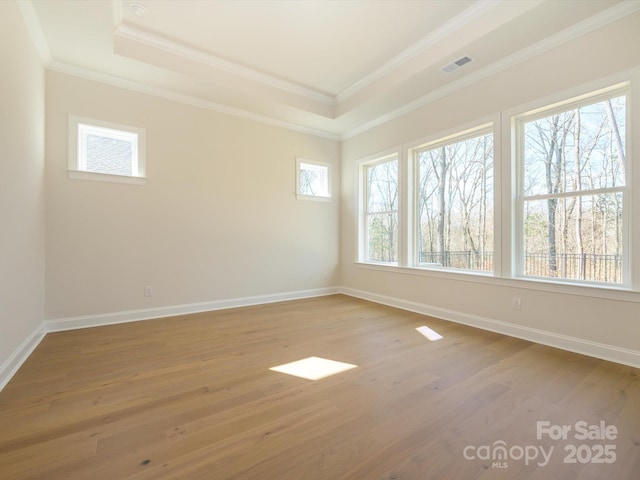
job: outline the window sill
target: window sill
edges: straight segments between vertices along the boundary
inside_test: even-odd
[[[146,177],[139,177],[119,175],[108,174],[75,170],[68,170],[69,178],[77,180],[94,181],[100,182],[117,183],[139,185],[146,185]]]
[[[465,282],[478,283],[503,287],[527,289],[532,290],[613,300],[640,303],[640,292],[619,286],[599,285],[587,285],[532,278],[519,278],[497,277],[485,272],[444,270],[419,267],[401,267],[396,265],[361,262],[354,262],[357,268],[409,275]]]
[[[300,194],[296,194],[296,198],[299,200],[319,201],[320,202],[331,202],[332,200],[333,199],[329,196],[309,195]]]

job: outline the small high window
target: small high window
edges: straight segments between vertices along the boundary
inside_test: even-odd
[[[144,148],[145,133],[144,129],[70,116],[69,124],[69,176],[74,179],[143,184],[145,175]]]
[[[330,179],[330,168],[329,164],[297,158],[296,160],[297,168],[297,194],[298,198],[325,200],[329,200],[331,196]]]

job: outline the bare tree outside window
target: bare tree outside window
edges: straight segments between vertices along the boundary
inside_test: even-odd
[[[317,195],[319,192],[318,184],[320,183],[319,175],[317,171],[309,169],[301,169],[299,178],[300,184],[300,189],[299,193],[305,195]]]
[[[623,282],[623,200],[626,175],[625,133],[626,127],[626,96],[622,95],[584,104],[533,119],[521,121],[523,184],[522,199],[524,275],[614,283]]]
[[[417,216],[418,264],[483,271],[493,271],[493,138],[491,133],[484,132],[472,137],[414,151],[417,171]]]
[[[395,158],[391,160],[365,166],[366,192],[365,218],[366,224],[367,240],[366,261],[394,263],[398,261],[398,160]]]
[[[493,132],[499,127],[489,123],[410,147],[400,169],[399,152],[361,165],[362,207],[359,257],[364,261],[472,273],[488,273],[506,278],[521,277],[605,286],[632,287],[630,252],[634,251],[631,209],[630,162],[628,149],[630,81],[546,106],[539,105],[525,113],[505,113],[510,122],[501,122],[500,130],[503,140],[495,147]],[[501,198],[496,199],[496,163],[504,165]],[[407,188],[399,192],[399,171],[403,172],[403,183]],[[399,193],[404,196],[402,204],[407,210],[399,213]],[[508,140],[513,149],[498,148]],[[502,252],[494,252],[497,245],[502,245]],[[496,261],[496,254],[501,254],[502,263]]]
[[[298,198],[317,199],[329,199],[331,196],[330,179],[330,166],[329,164],[296,158],[297,170],[297,192]]]

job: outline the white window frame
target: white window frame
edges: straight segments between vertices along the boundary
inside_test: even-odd
[[[141,185],[145,185],[146,163],[146,153],[145,130],[141,128],[99,120],[70,115],[68,125],[68,174],[71,179]],[[85,147],[86,149],[85,139],[87,133],[96,133],[108,137],[131,142],[133,147],[132,158],[132,175],[123,175],[89,171],[86,168]]]
[[[409,267],[427,270],[455,272],[474,275],[494,275],[500,266],[500,253],[496,248],[500,245],[499,238],[499,226],[500,222],[499,207],[495,202],[500,188],[499,162],[500,144],[498,130],[500,122],[493,119],[476,123],[472,125],[436,137],[430,140],[411,145],[407,150],[406,156],[409,163],[409,182],[411,186],[409,202],[410,219],[409,221],[411,230],[410,243],[407,247],[410,253],[407,264]],[[419,196],[419,170],[417,153],[427,149],[433,149],[460,142],[483,135],[491,135],[493,140],[493,195],[491,199],[494,214],[492,234],[494,238],[493,261],[494,269],[489,271],[439,266],[435,264],[423,263],[419,262],[420,244],[418,223],[419,223],[417,203]]]
[[[634,270],[632,243],[633,216],[631,210],[634,172],[633,165],[634,161],[631,146],[633,142],[632,124],[635,124],[632,113],[632,82],[628,81],[612,83],[603,88],[596,88],[580,94],[571,96],[566,95],[564,100],[546,103],[540,102],[535,108],[510,116],[512,149],[512,215],[511,242],[513,252],[511,273],[513,277],[527,280],[566,285],[583,285],[592,287],[632,289]],[[620,187],[590,190],[552,195],[542,195],[524,196],[524,172],[524,131],[523,127],[526,122],[551,115],[584,105],[596,103],[605,99],[623,95],[627,96],[626,109],[626,153],[627,159],[625,185]],[[617,283],[565,278],[531,276],[525,274],[524,217],[524,204],[529,199],[543,199],[551,197],[555,198],[615,192],[623,193],[623,227],[622,236],[623,248],[622,252],[623,272],[622,283]]]
[[[640,248],[631,243],[631,239],[640,240],[640,207],[632,205],[638,201],[640,189],[640,162],[635,154],[640,146],[640,68],[634,68],[582,84],[499,111],[473,122],[466,122],[437,134],[432,134],[357,160],[354,165],[355,171],[353,189],[358,221],[354,224],[356,237],[354,261],[358,268],[366,270],[392,272],[398,274],[468,282],[504,287],[625,301],[640,303]],[[626,242],[629,250],[626,262],[630,278],[627,285],[604,283],[581,283],[568,279],[551,279],[543,277],[519,277],[516,267],[518,254],[517,249],[517,167],[514,117],[554,105],[589,96],[594,92],[625,83],[630,83],[627,107],[627,191],[625,195],[626,223],[630,237]],[[427,269],[415,265],[413,246],[413,214],[411,205],[414,192],[409,153],[412,149],[466,130],[480,124],[494,122],[494,275],[489,275],[472,271]],[[365,249],[365,227],[363,211],[364,187],[362,165],[391,154],[399,155],[399,202],[398,265],[366,262],[363,253]]]
[[[383,266],[398,266],[402,263],[401,259],[403,256],[403,240],[404,236],[402,232],[402,201],[403,197],[402,178],[402,164],[403,166],[401,151],[399,150],[391,150],[367,157],[358,161],[358,185],[357,189],[359,201],[358,202],[358,241],[357,254],[358,262],[374,265]],[[388,262],[369,260],[369,242],[368,219],[369,214],[368,209],[368,194],[369,196],[367,174],[368,168],[394,160],[398,163],[398,208],[395,212],[398,218],[397,250],[396,255],[398,260],[395,262]]]
[[[331,182],[331,165],[328,163],[296,157],[296,197],[299,199],[308,200],[323,201],[327,202],[331,201],[332,195]],[[321,172],[324,180],[324,191],[321,193],[311,195],[303,193],[301,190],[302,186],[300,181],[301,173],[305,168],[307,168]]]

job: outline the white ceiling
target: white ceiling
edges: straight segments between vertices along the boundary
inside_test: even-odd
[[[500,70],[640,9],[639,0],[250,0],[18,0],[48,68],[93,79],[269,123],[334,138],[348,137],[491,73]],[[440,68],[467,54],[474,61],[449,75]]]

